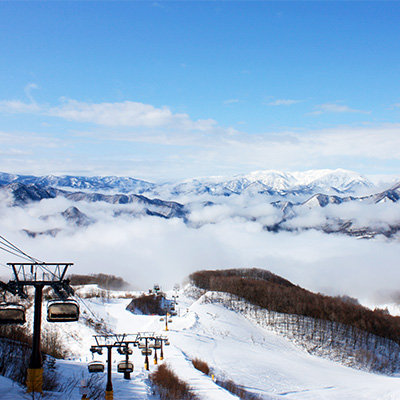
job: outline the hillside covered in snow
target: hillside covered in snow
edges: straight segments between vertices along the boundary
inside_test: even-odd
[[[347,338],[340,325],[313,324],[311,319],[299,320],[299,316],[258,309],[242,299],[220,292],[209,291],[189,285],[183,290],[173,290],[165,292],[166,304],[175,304],[175,311],[165,331],[165,321],[160,321],[160,315],[146,315],[139,311],[126,309],[133,299],[142,296],[145,292],[115,291],[106,290],[93,285],[75,286],[77,296],[80,300],[81,317],[78,323],[50,324],[43,320],[43,331],[55,333],[65,347],[67,360],[56,359],[51,368],[55,372],[57,385],[51,390],[46,391],[44,398],[70,400],[82,398],[82,381],[101,391],[89,398],[103,398],[107,373],[89,374],[88,363],[94,359],[106,363],[107,351],[100,355],[89,350],[96,344],[93,335],[125,335],[149,334],[167,338],[171,345],[164,347],[164,359],[154,363],[154,349],[150,359],[149,371],[145,367],[145,359],[138,348],[132,347],[133,353],[128,357],[134,364],[134,371],[128,381],[123,374],[117,372],[117,365],[126,358],[114,349],[112,355],[112,380],[115,399],[160,399],[157,389],[151,384],[150,375],[156,371],[159,365],[166,364],[191,388],[191,392],[198,400],[221,400],[239,398],[224,387],[223,382],[229,382],[252,399],[363,399],[400,399],[398,365],[392,370],[376,364],[374,358],[384,358],[386,342],[375,343],[372,337],[367,335],[367,341],[363,341],[358,334]],[[5,377],[0,377],[0,392],[4,400],[19,400],[31,398],[20,385]],[[193,360],[201,360],[209,366],[210,371],[207,375],[194,367]],[[278,277],[274,284],[287,286],[289,282]],[[302,333],[295,327],[300,323],[303,327]],[[353,354],[346,352],[345,346],[351,347]],[[4,359],[4,343],[1,341],[2,355]],[[392,355],[399,352],[392,347]]]

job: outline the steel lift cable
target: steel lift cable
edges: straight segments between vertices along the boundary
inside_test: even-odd
[[[43,263],[43,262],[35,258],[30,256],[24,252],[12,243],[6,239],[1,235],[0,234],[0,239],[6,243],[1,243],[4,245],[8,247],[13,249],[29,259],[29,260],[34,262],[35,263]]]

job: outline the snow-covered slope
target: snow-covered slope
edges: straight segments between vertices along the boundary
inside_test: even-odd
[[[221,305],[192,300],[180,292],[178,315],[174,317],[168,332],[163,331],[164,325],[157,316],[148,316],[133,314],[125,309],[131,299],[85,299],[92,313],[104,319],[114,333],[154,332],[167,335],[172,345],[164,349],[165,360],[182,380],[186,381],[201,400],[228,400],[237,398],[217,385],[211,378],[194,369],[191,363],[192,358],[199,358],[207,362],[218,379],[229,379],[264,399],[294,399],[371,400],[400,399],[400,377],[390,377],[348,368],[331,361],[312,356],[286,339],[257,325],[250,320],[235,312],[228,310]],[[57,361],[57,368],[65,382],[78,378],[77,385],[68,396],[49,393],[47,398],[68,400],[80,399],[79,386],[81,379],[89,379],[86,364],[92,358],[89,348],[94,343],[87,329],[80,329],[81,323],[59,324],[60,333],[70,345],[74,355],[70,361]],[[116,372],[116,363],[123,357],[113,352],[113,376],[114,398],[121,400],[128,399],[156,399],[149,386],[148,373],[144,368],[143,358],[136,348],[131,358],[136,366],[131,380],[124,380],[122,376]],[[0,378],[0,396],[2,400],[19,400],[29,398],[19,386],[13,385],[6,378]],[[156,367],[151,363],[150,370],[154,371]],[[99,356],[104,362],[106,356]],[[75,339],[70,339],[73,331]]]

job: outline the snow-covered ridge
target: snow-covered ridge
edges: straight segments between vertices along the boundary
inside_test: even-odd
[[[374,188],[372,182],[358,173],[342,169],[331,170],[326,169],[298,172],[287,172],[270,170],[253,172],[248,174],[242,174],[231,177],[208,177],[188,179],[176,182],[156,184],[128,177],[107,176],[103,177],[59,176],[50,175],[39,177],[0,173],[0,186],[12,183],[34,184],[46,187],[49,186],[63,188],[69,188],[77,190],[108,191],[139,194],[172,196],[187,194],[202,194],[223,195],[240,194],[244,192],[255,193],[284,194],[292,192],[296,194],[307,194],[319,192],[329,193],[353,193],[361,189]]]

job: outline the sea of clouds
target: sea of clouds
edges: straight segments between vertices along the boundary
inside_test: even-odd
[[[276,200],[264,195],[209,198],[214,204],[205,205],[206,198],[190,199],[188,221],[145,216],[135,217],[125,215],[115,216],[118,211],[141,211],[141,205],[113,205],[102,202],[91,203],[81,202],[74,203],[62,197],[34,203],[24,207],[11,207],[10,200],[4,194],[0,201],[0,224],[1,234],[28,254],[45,262],[73,262],[70,272],[78,274],[107,273],[123,277],[136,289],[146,290],[158,283],[166,289],[172,288],[175,283],[183,284],[190,273],[200,269],[250,268],[254,267],[267,269],[307,289],[332,295],[346,294],[368,302],[386,302],[398,291],[400,243],[397,237],[390,240],[382,236],[371,240],[362,239],[336,234],[326,234],[313,228],[294,231],[269,232],[263,228],[281,221],[282,214],[279,209],[271,205],[271,201]],[[290,228],[305,228],[323,225],[328,218],[352,219],[355,226],[374,225],[384,227],[400,222],[400,205],[395,203],[371,204],[356,202],[318,208],[300,208],[297,217],[285,223]],[[60,213],[73,205],[96,222],[86,227],[79,228],[62,218]],[[5,263],[23,261],[8,253],[0,252],[0,275],[5,281],[10,275]],[[42,235],[31,238],[22,229],[41,232],[54,228],[61,229],[56,236]]]

